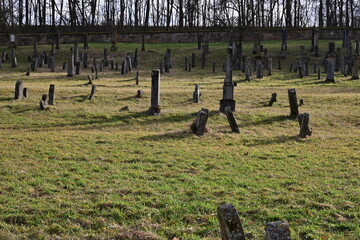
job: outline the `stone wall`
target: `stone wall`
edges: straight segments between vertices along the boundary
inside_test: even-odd
[[[198,33],[194,32],[183,32],[175,33],[173,32],[169,33],[160,32],[158,33],[149,33],[145,34],[145,43],[179,43],[196,42]],[[35,35],[27,34],[25,35],[17,34],[17,45],[32,45],[35,41],[41,44],[50,44],[51,42],[55,42],[56,34],[51,33],[47,34]],[[258,31],[250,30],[245,32],[244,37],[244,41],[251,41],[255,39],[259,33],[262,39],[263,40],[281,40],[281,30],[260,30]],[[224,42],[228,41],[230,34],[227,32],[212,32],[201,32],[204,40],[208,40],[211,42]],[[295,30],[288,30],[288,40],[311,40],[311,29],[297,29]],[[333,29],[331,30],[320,30],[320,39],[336,40],[334,39],[342,40],[342,29]],[[89,33],[88,38],[89,42],[111,42],[112,38],[112,33]],[[72,43],[76,42],[81,43],[83,42],[83,34],[62,33],[60,43]],[[141,34],[130,33],[132,34],[125,33],[123,34],[119,32],[117,36],[119,42],[136,42],[141,43]],[[0,44],[3,46],[7,46],[9,42],[9,35],[0,35]],[[350,35],[351,39],[360,39],[360,30],[350,30]]]

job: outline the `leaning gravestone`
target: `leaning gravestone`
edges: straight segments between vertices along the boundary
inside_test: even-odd
[[[300,127],[300,131],[299,136],[302,138],[306,138],[306,136],[311,136],[312,133],[308,126],[309,124],[309,113],[305,113],[301,114],[298,114],[297,117]]]
[[[232,130],[232,132],[239,133],[240,133],[240,131],[238,127],[237,123],[232,111],[230,110],[232,109],[228,106],[226,107],[225,108],[225,113],[227,117],[229,124]]]
[[[198,112],[197,117],[194,123],[190,127],[193,133],[199,136],[201,136],[203,135],[208,131],[206,127],[207,122],[209,113],[209,110],[204,108],[203,108]]]
[[[221,238],[224,240],[245,240],[245,236],[243,228],[240,220],[239,215],[235,208],[232,204],[225,204],[220,206],[219,206],[217,210],[217,216],[219,221],[221,233]]]
[[[54,84],[50,84],[49,91],[49,95],[48,104],[50,105],[54,105],[55,93],[55,86]]]
[[[288,89],[288,96],[290,108],[290,115],[291,117],[295,117],[299,114],[298,107],[296,91],[295,89]]]
[[[15,89],[15,99],[21,99],[23,96],[23,81],[19,80],[16,82]]]
[[[160,104],[160,74],[159,70],[152,70],[151,79],[151,105],[149,111],[150,115],[156,116],[160,114],[160,109],[161,111]]]

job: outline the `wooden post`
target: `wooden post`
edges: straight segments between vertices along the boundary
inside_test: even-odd
[[[312,133],[308,126],[309,122],[309,113],[302,113],[304,114],[299,114],[297,117],[298,123],[299,121],[300,131],[299,136],[302,138],[306,138],[306,136],[311,136]]]
[[[245,240],[245,236],[242,225],[240,220],[239,215],[235,208],[232,204],[225,204],[220,206],[219,206],[217,210],[217,216],[219,221],[221,233],[221,236],[222,240]]]
[[[151,105],[149,111],[150,115],[156,116],[160,114],[160,72],[159,70],[152,70],[151,79]]]
[[[295,89],[288,89],[288,96],[290,108],[290,115],[291,117],[295,117],[299,114],[298,107],[296,91]]]
[[[21,99],[23,96],[23,81],[19,80],[16,82],[15,89],[15,99]]]
[[[272,222],[266,223],[265,232],[266,232],[265,239],[266,240],[291,240],[289,225],[287,222],[279,221],[274,221],[276,222]]]
[[[55,93],[55,86],[54,84],[50,84],[49,91],[49,95],[48,104],[50,105],[54,105]]]
[[[240,131],[238,127],[237,123],[232,111],[231,112],[231,108],[228,106],[226,107],[225,108],[225,113],[227,117],[229,123],[232,130],[232,132],[239,133],[240,133]]]

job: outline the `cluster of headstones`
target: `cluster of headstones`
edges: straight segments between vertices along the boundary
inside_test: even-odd
[[[17,59],[16,54],[14,49],[11,49],[11,66],[14,68],[16,68],[18,64],[17,63]],[[0,69],[2,68],[2,64],[7,62],[6,61],[10,58],[9,57],[7,53],[5,49],[4,51],[3,49],[1,58],[0,63]]]
[[[239,216],[239,214],[235,208],[232,204],[227,203],[227,204],[222,205],[217,208],[217,215],[220,227],[221,235],[222,240],[245,240],[245,234]],[[280,221],[270,222],[266,223],[265,228],[265,240],[291,240],[291,234],[288,222]]]

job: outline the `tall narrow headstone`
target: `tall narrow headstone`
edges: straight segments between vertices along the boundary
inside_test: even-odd
[[[72,51],[71,52],[69,57],[68,68],[68,72],[67,76],[70,77],[74,76],[74,55]]]
[[[159,70],[152,70],[151,79],[151,105],[149,111],[150,115],[151,115],[155,116],[160,114],[160,74]]]
[[[121,64],[121,75],[125,75],[125,71],[127,70],[125,70],[126,64],[124,59]]]
[[[259,78],[263,78],[263,67],[262,63],[261,58],[259,55],[257,58],[256,56],[256,77]]]
[[[235,112],[235,102],[233,98],[234,98],[234,84],[232,81],[232,66],[231,62],[233,51],[232,52],[232,47],[228,47],[227,52],[228,54],[226,66],[226,76],[224,81],[223,90],[223,97],[220,101],[220,111],[224,113],[225,113],[225,107],[230,106],[231,110]]]
[[[203,36],[200,34],[197,35],[198,50],[201,50],[202,44],[202,40]]]
[[[55,86],[54,84],[50,84],[49,91],[49,95],[48,104],[50,105],[54,105],[55,93]]]
[[[143,33],[141,36],[142,44],[142,46],[141,51],[145,51],[145,37]]]
[[[268,75],[271,76],[272,74],[272,58],[268,58],[268,65],[267,63]]]
[[[290,108],[290,115],[291,117],[295,117],[299,114],[298,107],[296,91],[295,89],[288,89],[288,96]]]
[[[212,72],[215,73],[216,73],[216,64],[217,63],[213,62],[212,67]]]
[[[168,61],[169,58],[168,53],[165,53],[164,56],[164,64],[165,72],[168,73],[169,73],[169,68],[170,70],[169,63],[169,59]]]
[[[139,71],[137,71],[136,74],[135,78],[136,84],[137,85],[139,85]]]
[[[229,124],[232,130],[232,132],[239,133],[240,133],[240,131],[237,124],[236,120],[230,107],[228,106],[226,107],[225,108],[225,113],[227,117]]]
[[[115,30],[112,35],[111,47],[111,51],[117,51],[117,31]]]
[[[195,61],[196,63],[195,58],[195,53],[192,53],[191,58],[191,64],[194,69],[195,66]]]
[[[83,44],[83,49],[89,49],[88,42],[88,33],[84,33],[86,34],[83,34],[84,43]]]
[[[195,89],[193,93],[193,102],[195,103],[199,103],[200,99],[200,94],[201,96],[199,86],[197,83],[195,86]]]
[[[19,80],[16,82],[15,89],[15,99],[21,99],[23,96],[23,81]]]
[[[302,114],[298,114],[297,117],[298,123],[299,121],[300,131],[299,136],[302,138],[306,138],[306,136],[311,136],[312,133],[308,125],[309,125],[309,113],[304,113]]]
[[[52,55],[49,59],[50,64],[51,62],[50,66],[51,72],[55,72],[55,57],[53,56]]]
[[[187,71],[188,71],[188,57],[185,57],[184,60],[184,70]]]
[[[319,39],[319,30],[317,29],[313,29],[312,44],[312,48],[311,46],[312,53],[314,57],[319,57],[319,49],[318,45]]]
[[[334,76],[335,66],[335,62],[336,58],[334,54],[330,54],[332,55],[328,55],[327,62],[327,66],[326,81],[331,82],[335,82]]]
[[[29,96],[28,93],[28,88],[23,88],[23,97],[26,98]]]
[[[51,56],[54,56],[56,53],[55,47],[54,43],[51,43]]]
[[[104,51],[104,60],[103,58],[104,62],[104,66],[106,66],[107,67],[109,62],[108,57],[108,49],[105,48]]]
[[[75,41],[73,49],[74,59],[74,65],[76,65],[80,64],[79,58],[78,43],[76,42]]]

